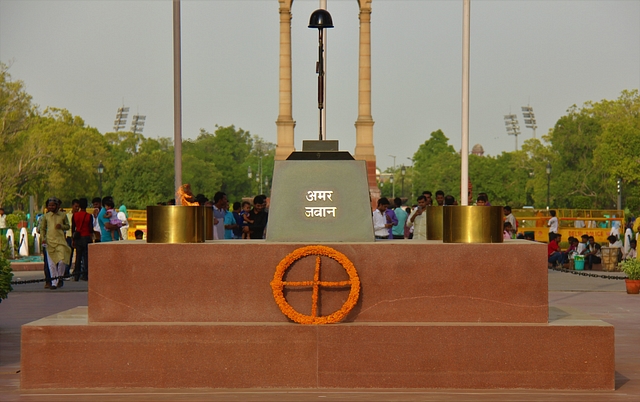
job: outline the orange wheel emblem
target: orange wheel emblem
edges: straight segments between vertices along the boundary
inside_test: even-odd
[[[288,255],[278,264],[271,285],[275,300],[282,312],[289,318],[295,322],[303,324],[325,324],[339,322],[348,314],[358,301],[360,286],[360,281],[354,265],[345,255],[329,247],[323,246],[307,246],[297,249]],[[341,309],[327,316],[318,316],[318,295],[321,287],[331,287],[335,288],[350,287],[349,295]],[[290,306],[283,293],[285,287],[312,287],[312,302],[311,315],[303,315]],[[316,256],[316,262],[313,280],[296,282],[290,281],[283,281],[284,274],[296,261],[307,256]],[[336,282],[320,281],[321,256],[330,258],[338,262],[347,272],[349,280]]]

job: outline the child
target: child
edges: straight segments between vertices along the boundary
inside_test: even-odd
[[[243,222],[241,226],[242,234],[242,239],[249,239],[248,223],[249,223],[248,217],[250,212],[251,212],[251,203],[247,201],[243,201],[242,204],[242,210],[240,214],[243,218]],[[243,228],[247,227],[247,229],[246,230]]]
[[[120,238],[114,234],[118,231],[122,225],[122,221],[117,217],[117,212],[115,208],[114,202],[111,200],[107,200],[104,204],[106,211],[104,217],[109,219],[109,223],[117,227],[117,229],[108,229],[111,233],[112,239],[117,239]]]
[[[511,239],[512,227],[511,223],[509,222],[504,222],[503,227],[503,239],[506,240]]]

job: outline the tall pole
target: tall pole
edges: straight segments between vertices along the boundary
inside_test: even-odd
[[[621,189],[622,179],[618,178],[617,181],[617,210],[621,210],[622,208],[622,196]]]
[[[550,175],[552,171],[552,167],[550,162],[547,162],[546,169],[546,173],[548,178],[547,189],[547,210],[549,209],[550,205]]]
[[[182,179],[181,174],[182,170],[181,149],[182,138],[181,121],[182,116],[181,107],[181,39],[180,16],[180,0],[173,0],[173,39],[174,71],[174,168],[175,172],[174,191],[176,195],[182,183]],[[180,205],[180,200],[176,197],[176,205]]]
[[[461,205],[468,206],[468,167],[469,133],[469,97],[470,43],[470,0],[464,0],[463,5],[463,57],[462,76],[462,128],[461,151],[461,193],[460,197]]]
[[[395,199],[395,181],[393,175],[390,178],[390,179],[392,186],[392,199]]]
[[[324,29],[319,29],[319,50],[318,73],[318,98],[319,120],[319,140],[323,140],[323,126],[324,93],[324,68],[323,45],[323,33]]]
[[[260,194],[263,194],[262,174],[262,156],[260,156],[259,163],[259,172],[260,190]]]
[[[327,65],[326,61],[327,37],[326,35],[327,31],[323,29],[324,33],[324,52],[325,54],[323,60],[323,69],[325,77],[323,81],[323,92],[326,100],[326,88],[327,88],[326,81],[326,71]],[[321,115],[320,117],[322,130],[320,134],[322,140],[326,140],[326,101],[324,107],[321,111]],[[327,0],[320,0],[319,8],[326,10],[327,8]]]

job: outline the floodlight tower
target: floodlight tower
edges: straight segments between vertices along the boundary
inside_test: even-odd
[[[531,106],[523,106],[522,109],[525,125],[528,129],[529,128],[533,129],[533,137],[535,140],[536,136],[537,123],[536,120],[535,115]]]
[[[518,142],[517,138],[520,134],[520,129],[517,118],[515,114],[504,115],[504,117],[506,128],[508,135],[515,135],[515,150],[518,151]]]
[[[133,133],[142,133],[145,123],[146,116],[138,115],[137,114],[133,116],[130,131]]]
[[[120,130],[125,128],[129,110],[129,107],[124,107],[124,106],[120,108],[118,108],[118,109],[114,123],[114,131],[117,132]]]

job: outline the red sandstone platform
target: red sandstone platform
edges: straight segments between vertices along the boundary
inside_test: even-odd
[[[478,389],[505,388],[611,390],[614,386],[614,328],[606,323],[566,311],[548,310],[547,295],[546,245],[521,241],[474,245],[397,241],[355,244],[327,244],[346,255],[354,264],[361,279],[361,296],[358,304],[343,323],[312,327],[288,322],[275,304],[269,283],[279,261],[302,244],[233,241],[198,244],[166,245],[126,242],[92,245],[88,308],[78,308],[22,326],[22,389],[55,388],[439,388]],[[320,291],[321,314],[329,314],[346,300],[346,291]],[[313,273],[314,259],[296,264],[288,280],[309,280]],[[287,298],[301,313],[310,308],[310,291],[288,292]],[[337,263],[323,262],[322,280],[339,280],[344,273]]]
[[[483,389],[502,388],[610,390],[614,388],[614,330],[610,324],[556,310],[551,324],[431,323],[357,323],[317,326],[308,326],[289,323],[127,323],[88,323],[86,308],[78,308],[22,326],[22,388],[302,388],[438,388]]]
[[[356,268],[363,284],[359,303],[345,321],[350,322],[477,322],[546,323],[548,319],[546,248],[541,244],[517,240],[496,244],[444,244],[440,242],[417,242],[399,240],[371,243],[324,243],[349,257]],[[270,285],[277,265],[288,253],[307,244],[244,242],[235,240],[194,244],[154,244],[122,242],[91,245],[91,280],[89,284],[89,322],[289,322],[274,302]],[[326,315],[338,309],[346,300],[348,292],[331,291],[321,292],[321,314]],[[289,280],[309,280],[313,278],[314,258],[299,261],[290,273]],[[344,280],[349,278],[337,262],[323,259],[322,278],[326,280]],[[286,296],[294,308],[303,313],[310,308],[311,289],[307,292],[291,292]]]

